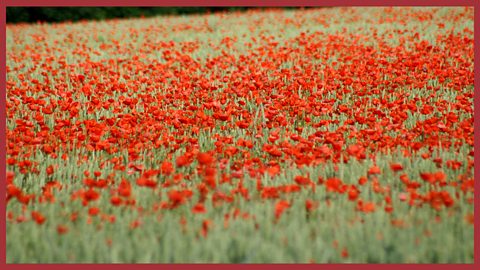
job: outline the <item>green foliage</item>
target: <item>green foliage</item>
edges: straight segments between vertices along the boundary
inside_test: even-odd
[[[120,18],[139,17],[143,16],[147,17],[159,15],[174,15],[200,13],[223,11],[237,11],[249,9],[248,7],[8,7],[6,12],[7,16],[7,23],[30,22],[35,22],[39,21],[50,22],[73,21],[86,20],[100,20],[114,18]]]

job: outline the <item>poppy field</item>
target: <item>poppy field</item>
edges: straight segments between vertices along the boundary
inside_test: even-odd
[[[474,57],[473,8],[457,7],[387,7],[354,8],[270,9],[197,15],[57,23],[7,24],[6,107],[6,186],[7,263],[401,263],[473,263],[474,216],[473,135]]]

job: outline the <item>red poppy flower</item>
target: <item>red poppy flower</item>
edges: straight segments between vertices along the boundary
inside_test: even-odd
[[[198,203],[192,208],[192,212],[196,214],[202,213],[206,213],[206,211],[205,207],[202,203]]]
[[[64,234],[66,234],[68,231],[68,227],[64,225],[58,225],[57,228],[57,233],[61,235]]]
[[[290,203],[284,200],[280,200],[280,201],[276,203],[275,208],[275,218],[278,219],[279,219],[282,214],[285,210],[291,206]]]
[[[377,166],[375,165],[371,167],[368,171],[368,173],[369,175],[380,174],[381,172],[380,168]]]
[[[46,220],[45,216],[40,213],[41,212],[36,211],[32,211],[31,214],[32,219],[38,224],[40,225],[44,223]]]
[[[165,175],[170,175],[174,170],[172,163],[168,162],[169,161],[164,161],[163,163],[162,161],[161,168],[161,172]]]
[[[392,171],[397,172],[403,170],[403,166],[401,164],[397,163],[393,163],[389,166],[391,167]]]
[[[214,161],[213,156],[208,153],[199,153],[197,156],[198,162],[202,165],[209,165]]]
[[[95,207],[91,207],[90,209],[89,207],[88,214],[91,216],[95,216],[99,214],[100,210],[99,208]]]

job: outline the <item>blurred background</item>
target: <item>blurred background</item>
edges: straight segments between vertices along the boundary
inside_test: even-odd
[[[87,20],[99,20],[117,18],[142,17],[146,17],[162,15],[184,15],[189,14],[225,11],[243,11],[252,8],[259,8],[257,7],[7,7],[6,12],[6,17],[7,23],[34,22],[55,22]],[[286,8],[294,8],[292,7],[283,7]]]

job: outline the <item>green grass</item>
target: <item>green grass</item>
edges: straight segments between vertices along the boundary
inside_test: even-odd
[[[342,194],[327,192],[325,186],[318,184],[314,192],[309,185],[294,193],[281,193],[279,197],[292,204],[276,221],[274,209],[278,199],[263,199],[257,188],[257,177],[250,177],[245,167],[242,183],[249,193],[249,200],[237,192],[232,203],[212,204],[213,191],[207,194],[204,214],[193,214],[191,210],[201,197],[197,189],[203,178],[196,172],[197,162],[174,171],[192,179],[181,181],[183,185],[163,186],[174,177],[159,175],[157,189],[135,186],[140,173],[129,174],[129,162],[158,170],[164,160],[174,161],[192,145],[184,143],[175,151],[171,138],[169,147],[153,147],[153,140],[138,148],[139,160],[133,160],[125,142],[117,152],[89,151],[78,135],[90,136],[85,120],[106,124],[108,118],[118,121],[120,114],[133,115],[135,128],[125,141],[132,141],[144,133],[175,138],[190,137],[198,139],[198,151],[205,152],[215,149],[215,136],[231,137],[234,145],[240,138],[253,141],[250,157],[258,157],[264,165],[273,159],[262,148],[275,128],[267,126],[267,116],[275,107],[265,102],[281,104],[282,99],[271,98],[271,94],[289,94],[289,100],[318,105],[312,112],[296,111],[294,104],[291,111],[274,111],[278,115],[284,115],[288,126],[279,128],[280,141],[296,144],[287,134],[296,134],[312,143],[316,132],[337,131],[345,126],[363,130],[371,128],[395,138],[402,136],[399,130],[387,130],[382,123],[378,128],[359,123],[349,124],[350,115],[343,113],[313,115],[323,108],[334,111],[342,104],[366,117],[375,117],[377,122],[393,120],[390,112],[414,103],[421,109],[426,99],[435,110],[430,116],[404,109],[408,116],[402,124],[404,129],[413,130],[417,124],[452,111],[460,118],[450,129],[461,131],[460,121],[473,119],[473,109],[447,106],[465,95],[472,104],[473,83],[466,83],[459,89],[433,79],[426,81],[433,86],[441,85],[436,91],[406,83],[395,90],[381,84],[379,92],[360,97],[358,88],[346,86],[336,77],[339,71],[332,63],[339,62],[339,66],[355,65],[363,56],[354,53],[372,45],[380,56],[382,48],[400,46],[402,37],[409,37],[418,31],[419,37],[445,52],[450,52],[436,37],[453,32],[472,38],[464,29],[473,29],[473,12],[459,8],[358,8],[323,9],[236,13],[225,15],[199,15],[67,24],[50,24],[7,27],[7,143],[9,150],[19,147],[18,161],[29,159],[39,171],[22,173],[18,165],[7,165],[7,172],[14,172],[13,184],[28,194],[40,195],[45,184],[54,179],[61,183],[62,189],[53,189],[54,203],[33,201],[25,207],[13,199],[6,205],[13,218],[7,218],[7,263],[259,263],[473,263],[473,226],[464,219],[473,212],[473,190],[461,191],[462,177],[473,179],[473,166],[468,166],[474,144],[464,140],[443,135],[442,143],[451,142],[451,146],[426,147],[408,157],[403,155],[401,145],[384,152],[367,149],[365,160],[334,163],[331,159],[318,165],[298,167],[285,160],[286,155],[278,159],[282,173],[273,177],[266,174],[258,178],[263,186],[291,185],[295,176],[308,174],[315,183],[321,178],[339,177],[344,184],[358,187],[361,201],[375,203],[376,211],[368,214],[356,210],[357,202],[348,201],[348,191]],[[339,91],[327,91],[320,86],[292,91],[258,89],[258,96],[239,96],[231,80],[223,84],[222,77],[232,78],[238,65],[205,67],[213,59],[251,57],[254,50],[268,48],[268,36],[279,44],[294,49],[279,67],[292,70],[299,66],[313,80],[321,76],[328,86],[339,86]],[[59,105],[52,115],[43,114],[48,131],[58,144],[72,142],[54,129],[59,120],[69,120],[79,147],[59,149],[56,157],[23,143],[26,134],[33,138],[42,131],[25,97],[60,103],[70,99],[80,104],[78,116],[73,116]],[[190,105],[200,106],[212,101],[219,101],[223,109],[237,107],[252,119],[252,126],[245,130],[235,127],[239,115],[226,122],[215,121],[211,127],[201,126],[196,134],[191,126],[179,130],[171,124],[169,116],[175,110],[194,119],[198,117]],[[409,192],[400,179],[401,173],[422,184],[416,191],[423,197],[433,190],[447,191],[455,201],[453,207],[436,210],[419,199],[412,205],[399,199]],[[329,58],[305,62],[306,48],[295,40],[303,33],[314,34],[308,44],[327,41],[329,35],[344,38],[343,46],[359,43],[358,47],[329,51],[318,49]],[[86,187],[83,182],[86,171],[92,176],[95,171],[101,172],[100,178],[112,181],[105,189],[96,189],[101,198],[84,207],[80,199],[72,200],[72,194]],[[188,42],[194,42],[199,48],[186,53],[199,63],[200,68],[180,63],[170,64],[163,58],[161,43],[174,41],[173,51],[179,51]],[[109,198],[123,178],[131,183],[135,206],[112,206]],[[158,209],[158,205],[168,201],[168,191],[186,188],[194,191],[193,196],[177,209]],[[266,54],[256,58],[256,66],[265,82],[282,80],[282,74],[260,66],[271,58]],[[121,98],[138,98],[139,102],[133,108],[117,103],[87,111],[95,99],[111,99],[118,103]],[[176,88],[184,80],[195,82],[206,80],[220,87],[208,92],[208,98],[196,88]],[[443,187],[429,185],[420,178],[420,173],[441,171],[445,172],[447,185]],[[217,165],[217,176],[233,174],[232,164],[248,160],[240,152],[229,159],[224,170]],[[79,74],[96,81],[90,93],[85,93],[70,77]],[[378,177],[378,185],[391,191],[377,194],[372,187],[374,178],[367,173],[375,163],[382,172]],[[232,177],[232,183],[218,183],[217,190],[230,196],[241,180]],[[111,138],[119,126],[117,122],[102,128],[102,139]],[[459,59],[461,68],[473,71],[473,57],[466,54]],[[34,123],[29,132],[20,132],[16,120],[23,118]],[[47,218],[41,226],[30,219],[31,211],[39,211]],[[344,150],[348,145],[365,141],[349,134],[346,128]],[[117,86],[125,82],[127,91],[106,91],[100,84]],[[433,16],[429,22],[410,18],[411,14],[421,15],[422,10]],[[304,202],[308,199],[320,204],[312,213],[307,213]],[[111,159],[120,157],[127,170],[115,170]],[[445,164],[449,159],[463,162],[458,170],[447,168]],[[229,49],[219,43],[226,36],[237,40]],[[167,65],[172,74],[158,74],[152,67]],[[212,221],[206,238],[201,233],[203,220]],[[390,163],[401,163],[405,169],[395,174],[390,168]],[[387,195],[392,199],[393,213],[384,212]],[[407,40],[402,48],[414,54],[414,42]],[[88,207],[98,207],[101,214],[89,218]],[[61,235],[57,234],[57,225],[67,225],[68,233]],[[393,81],[396,75],[380,69],[381,76]],[[314,127],[322,120],[339,121],[320,127]],[[441,158],[444,163],[442,169],[437,168],[433,158]],[[433,134],[415,136],[411,141],[422,141]],[[165,114],[156,119],[152,108],[157,108]],[[370,178],[364,186],[357,184],[361,176]],[[455,59],[445,56],[443,64],[450,66]],[[380,22],[395,15],[398,23]],[[46,168],[52,164],[55,168],[53,175],[47,175]],[[156,126],[138,123],[147,120],[155,120]],[[41,91],[36,91],[33,79],[40,81]],[[334,99],[332,109],[321,102]],[[46,84],[41,72],[47,72],[50,83]],[[295,83],[284,77],[285,88]],[[129,70],[133,57],[138,57],[133,69]],[[204,115],[212,116],[214,110],[203,110]],[[133,230],[130,225],[138,220],[141,224]],[[79,213],[74,223],[70,219],[72,213]],[[16,222],[16,217],[26,217],[26,222]],[[376,116],[376,109],[387,115],[383,117]],[[393,226],[394,221],[403,221],[403,226]],[[420,157],[424,153],[432,153],[432,158]],[[237,218],[233,217],[236,208],[241,212]],[[186,70],[188,76],[174,75]],[[341,256],[344,248],[348,250],[348,256]],[[385,99],[390,105],[378,106]],[[36,53],[40,61],[30,60]],[[230,215],[227,227],[224,215]],[[123,58],[128,64],[116,63]],[[314,142],[317,149],[324,143]],[[372,38],[375,31],[380,39]],[[404,102],[394,104],[400,97]],[[183,217],[187,225],[180,225]],[[258,171],[259,163],[252,166]],[[410,31],[402,35],[397,31]]]

